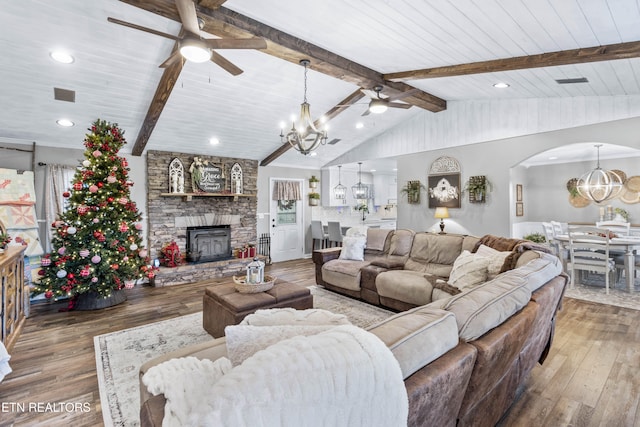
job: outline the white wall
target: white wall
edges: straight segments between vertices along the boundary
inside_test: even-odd
[[[417,177],[424,183],[431,163],[440,156],[451,156],[459,161],[462,169],[461,182],[466,182],[471,175],[486,175],[493,185],[493,191],[489,194],[487,204],[470,204],[464,194],[461,209],[449,209],[452,218],[445,220],[447,231],[481,235],[489,233],[506,236],[511,234],[512,222],[522,222],[547,216],[563,221],[595,220],[587,210],[579,210],[568,205],[565,184],[569,178],[576,177],[593,168],[593,164],[576,165],[573,170],[561,166],[552,170],[539,172],[545,176],[543,185],[539,180],[532,184],[536,174],[518,170],[514,176],[510,169],[535,154],[563,145],[582,142],[601,142],[639,148],[637,132],[640,127],[640,117],[611,122],[478,144],[474,144],[402,156],[398,157],[398,185]],[[428,201],[424,193],[421,205],[409,205],[401,196],[398,200],[398,228],[409,228],[417,230],[436,230],[438,221],[433,218],[434,210],[428,208]],[[514,183],[511,178],[524,180],[524,217],[515,217]],[[601,162],[604,167],[620,169],[631,175],[640,174],[638,158],[623,165],[615,161]],[[632,205],[632,216],[640,223],[640,212],[637,205]],[[544,188],[553,186],[554,190],[551,195],[544,192]],[[543,216],[540,205],[550,209]]]

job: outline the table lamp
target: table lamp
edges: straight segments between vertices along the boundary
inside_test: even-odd
[[[441,230],[439,234],[446,234],[444,231],[445,225],[443,219],[445,218],[449,218],[448,208],[446,207],[437,207],[435,211],[434,217],[441,220],[439,225]]]

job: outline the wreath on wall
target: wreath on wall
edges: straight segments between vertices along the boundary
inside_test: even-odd
[[[278,207],[280,210],[287,211],[291,210],[295,207],[296,200],[278,200]]]

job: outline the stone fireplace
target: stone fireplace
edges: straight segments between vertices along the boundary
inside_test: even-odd
[[[217,226],[197,226],[187,227],[186,234],[186,258],[187,262],[208,262],[221,260],[231,258],[232,254],[231,241],[231,230],[229,225],[219,225]]]
[[[243,270],[248,259],[231,259],[234,248],[242,247],[250,243],[257,243],[257,184],[258,162],[254,160],[208,156],[150,150],[147,154],[147,194],[148,242],[149,254],[152,259],[159,257],[161,248],[175,240],[187,262],[186,265],[175,268],[160,268],[156,283],[164,281],[160,286],[171,284],[185,283],[217,277],[233,275]],[[231,194],[230,179],[226,179],[226,187],[218,194],[198,193],[193,190],[189,169],[195,155],[213,164],[225,166],[226,171],[230,171],[235,162],[241,166],[243,174],[243,195]],[[228,246],[224,245],[226,261],[221,258],[217,260],[205,260],[201,252],[199,261],[194,261],[198,254],[189,254],[192,241],[187,242],[190,229],[197,230],[204,226],[217,230],[224,229],[228,236]],[[169,165],[174,158],[179,158],[184,167],[184,195],[169,194]],[[215,242],[196,233],[204,248],[197,251],[217,251]],[[168,283],[166,278],[171,275],[177,276]]]

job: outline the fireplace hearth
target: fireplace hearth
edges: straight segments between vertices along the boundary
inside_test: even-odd
[[[231,232],[230,225],[216,225],[214,226],[197,226],[187,227],[186,240],[186,258],[188,262],[197,263],[216,261],[232,258],[231,239]]]

